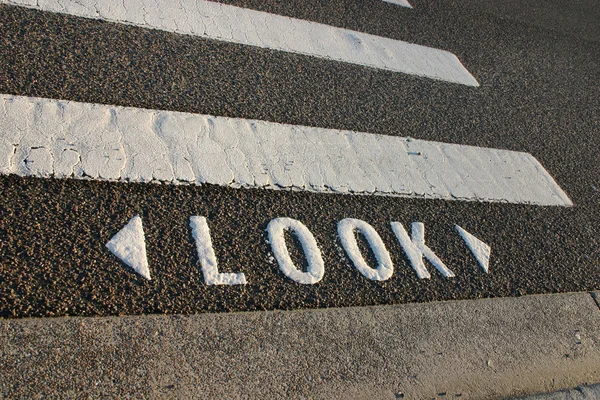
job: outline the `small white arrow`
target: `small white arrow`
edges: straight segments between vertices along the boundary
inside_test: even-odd
[[[144,233],[141,219],[139,215],[135,215],[118,233],[114,235],[106,245],[109,250],[126,264],[132,268],[140,275],[148,280],[151,280],[147,258]]]
[[[489,266],[491,251],[491,247],[465,230],[456,224],[455,227],[458,232],[475,257],[479,264],[486,273],[489,273]]]

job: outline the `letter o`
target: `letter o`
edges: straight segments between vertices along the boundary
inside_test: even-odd
[[[270,244],[273,253],[279,265],[280,270],[289,278],[301,284],[314,284],[318,282],[323,278],[324,272],[324,262],[319,248],[314,237],[307,227],[299,221],[291,218],[275,218],[268,223],[267,230]],[[298,269],[294,264],[289,254],[285,240],[284,234],[286,230],[291,230],[297,237],[301,243],[303,251],[308,263],[308,270],[304,272]]]
[[[364,221],[357,219],[347,218],[342,220],[338,224],[338,235],[346,253],[356,268],[362,275],[371,280],[382,281],[389,279],[393,274],[394,268],[391,258],[381,238],[375,229],[370,225]],[[355,235],[355,231],[361,232],[368,242],[377,260],[378,264],[377,269],[371,268],[364,259],[359,248]]]

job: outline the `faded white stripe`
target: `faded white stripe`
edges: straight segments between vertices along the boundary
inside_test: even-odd
[[[374,134],[289,125],[261,121],[53,100],[7,95],[0,95],[0,174],[14,173],[23,176],[87,178],[120,181],[213,184],[235,187],[281,188],[323,192],[412,196],[418,197],[571,206],[571,201],[537,160],[527,153],[434,142]]]
[[[25,6],[42,10],[122,23],[253,46],[319,57],[388,70],[473,86],[479,86],[476,80],[464,67],[455,55],[446,51],[326,25],[203,0],[182,0],[178,2],[166,0],[0,0],[0,3]]]

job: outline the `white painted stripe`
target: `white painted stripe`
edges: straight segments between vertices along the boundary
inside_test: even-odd
[[[407,0],[382,0],[385,2],[398,5],[409,8],[413,8]]]
[[[434,142],[382,135],[280,124],[261,121],[33,98],[0,94],[0,173],[13,173],[23,176],[87,178],[120,181],[213,184],[236,187],[282,188],[321,192],[369,194],[570,206],[571,201],[537,160],[527,153]]]
[[[426,77],[478,87],[477,81],[464,67],[455,55],[446,51],[326,25],[203,0],[182,0],[178,2],[165,0],[0,0],[0,3],[25,6],[42,10],[122,23],[236,43],[336,60],[350,63]]]

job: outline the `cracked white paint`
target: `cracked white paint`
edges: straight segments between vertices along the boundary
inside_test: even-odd
[[[177,2],[170,0],[0,0],[0,3],[22,6],[43,10],[167,31],[281,51],[296,53],[425,77],[472,86],[479,86],[477,81],[465,68],[454,54],[446,51],[392,39],[268,13],[202,0],[181,0]]]
[[[552,205],[571,206],[571,201],[537,160],[526,153],[435,142],[357,132],[288,125],[261,121],[63,101],[0,94],[0,173],[42,177],[63,177],[117,181],[201,184],[206,183],[234,187],[302,190],[316,192],[364,194]]]
[[[136,215],[117,233],[106,243],[106,247],[116,256],[136,272],[147,280],[151,280],[145,244],[145,237],[141,217]]]
[[[424,263],[424,258],[428,260],[445,278],[450,278],[455,276],[453,272],[447,268],[445,264],[439,258],[425,243],[425,233],[424,224],[419,222],[413,222],[412,227],[411,238],[401,223],[397,222],[391,222],[391,226],[394,233],[417,275],[421,279],[428,279],[431,277]]]
[[[324,262],[322,258],[321,252],[314,237],[308,228],[298,220],[287,218],[274,218],[268,225],[267,229],[270,246],[281,271],[289,278],[301,284],[314,284],[318,282],[323,278],[324,272]],[[285,240],[285,231],[292,231],[300,242],[308,264],[307,271],[302,271],[296,267],[290,256]]]
[[[413,8],[407,0],[382,0],[385,2],[398,5],[409,8]]]
[[[217,259],[213,247],[210,232],[206,218],[201,216],[192,216],[190,219],[190,225],[195,243],[204,280],[207,285],[245,285],[247,282],[244,273],[219,273]]]
[[[369,224],[362,220],[350,218],[346,218],[338,222],[337,230],[339,238],[346,253],[356,268],[362,275],[371,280],[378,281],[383,281],[388,279],[393,275],[394,267],[389,253],[383,241],[375,229]],[[355,236],[356,232],[360,232],[367,241],[377,261],[378,265],[376,269],[370,267],[364,258],[359,247]]]
[[[470,250],[485,273],[489,273],[489,267],[491,252],[491,247],[487,244],[476,237],[459,226],[455,224],[455,229],[456,229],[467,246]]]

